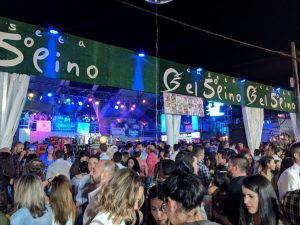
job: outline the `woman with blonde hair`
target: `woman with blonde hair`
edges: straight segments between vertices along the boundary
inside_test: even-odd
[[[29,175],[24,175],[19,178],[16,183],[14,187],[14,195],[15,207],[14,212],[11,217],[10,220],[11,225],[31,225],[35,224],[42,225],[52,225],[52,210],[50,206],[45,203],[45,199],[44,188],[41,180],[38,176],[31,174],[27,174]]]
[[[67,177],[63,175],[60,175],[56,177],[51,181],[51,187],[50,202],[53,212],[52,224],[55,225],[72,225],[75,223],[76,215],[76,207],[73,200],[72,195],[72,187],[70,182]]]
[[[144,201],[144,189],[142,184],[137,174],[133,171],[129,169],[122,169],[117,171],[110,181],[102,188],[95,198],[94,203],[94,209],[98,212],[90,224],[91,225],[125,225],[125,221],[131,224],[135,224],[137,220],[136,213],[142,205]],[[139,213],[139,223],[142,219],[141,213]]]

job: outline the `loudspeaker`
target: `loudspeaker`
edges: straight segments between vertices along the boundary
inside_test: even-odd
[[[248,146],[248,145],[245,132],[244,125],[241,123],[237,124],[229,124],[229,141],[232,142],[237,142],[235,143],[241,142],[245,145]]]

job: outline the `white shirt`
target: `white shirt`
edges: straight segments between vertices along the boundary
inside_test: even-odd
[[[112,221],[112,217],[111,219],[108,219],[109,214],[107,213],[103,213],[99,212],[94,218],[90,224],[91,225],[102,225],[100,224],[107,225],[114,225]],[[125,225],[125,223],[123,220],[120,225]]]
[[[294,163],[294,165],[284,171],[281,175],[277,183],[278,187],[279,195],[280,200],[281,200],[285,193],[289,191],[293,191],[299,189],[300,189],[300,165]]]

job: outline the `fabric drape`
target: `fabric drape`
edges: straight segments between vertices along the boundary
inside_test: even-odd
[[[20,116],[27,98],[27,93],[30,77],[27,75],[22,75],[14,73],[13,74],[5,72],[0,72],[0,148],[6,147],[11,148],[14,136],[18,126]]]
[[[173,146],[173,145],[178,143],[179,137],[180,126],[181,120],[181,115],[178,115],[166,114],[166,128],[167,138],[167,142],[172,148]]]
[[[242,109],[243,119],[248,146],[251,151],[252,155],[253,155],[255,149],[258,149],[260,145],[261,141],[263,127],[264,117],[264,110],[263,108],[259,108],[249,107],[243,106]]]

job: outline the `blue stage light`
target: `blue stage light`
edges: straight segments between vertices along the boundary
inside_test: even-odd
[[[78,103],[79,106],[82,106],[83,104],[82,100],[81,102],[80,100]]]
[[[48,95],[47,93],[48,97],[52,97],[52,93],[48,93]]]
[[[247,80],[243,79],[239,82],[241,83],[245,83],[246,81]]]
[[[137,56],[141,57],[145,57],[145,53],[141,52],[137,54],[139,55]]]
[[[201,72],[204,70],[202,68],[198,68],[196,69],[197,75],[201,75]]]
[[[55,35],[59,33],[58,31],[54,29],[50,29],[49,31],[50,33]]]
[[[116,110],[120,108],[118,107],[120,106],[116,105],[114,107]]]

